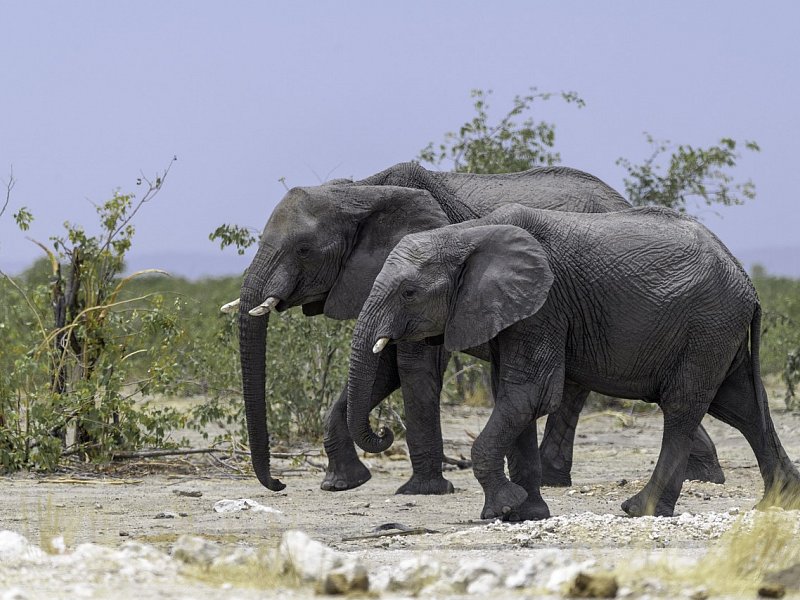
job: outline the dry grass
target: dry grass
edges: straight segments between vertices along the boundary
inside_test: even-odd
[[[199,565],[186,565],[182,570],[182,574],[187,577],[214,586],[223,586],[237,588],[275,590],[300,587],[302,585],[299,579],[294,573],[285,571],[275,559],[275,551],[261,551],[258,556],[244,563],[223,565],[217,564],[209,566]]]
[[[685,560],[674,561],[664,557],[642,564],[621,566],[616,569],[616,574],[623,583],[635,590],[645,584],[647,580],[658,579],[676,594],[692,587],[702,587],[711,595],[755,596],[766,575],[785,569],[800,562],[800,541],[798,535],[800,515],[795,511],[770,510],[761,512],[745,513],[733,524],[695,565],[688,565]]]
[[[798,523],[798,515],[795,511],[787,512],[773,509],[754,513],[752,520],[739,519],[736,523],[705,556],[697,565],[692,574],[695,579],[721,593],[732,593],[755,592],[767,574],[782,570],[800,562],[800,541],[797,537]]]

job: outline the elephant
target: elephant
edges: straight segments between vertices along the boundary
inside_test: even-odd
[[[323,313],[334,319],[355,319],[391,249],[404,235],[482,216],[509,200],[544,209],[601,213],[630,207],[618,193],[598,179],[581,171],[563,167],[542,167],[523,172],[500,175],[483,175],[432,172],[415,163],[401,163],[358,182],[338,181],[318,186],[291,189],[275,208],[261,236],[260,245],[244,279],[240,299],[225,305],[223,311],[239,310],[241,364],[244,396],[253,467],[260,482],[270,489],[282,489],[283,484],[271,476],[265,397],[265,343],[269,311],[301,306],[307,316]],[[373,392],[375,405],[400,386],[406,404],[408,445],[413,471],[411,479],[398,489],[398,493],[433,494],[453,492],[453,486],[442,475],[443,454],[438,405],[443,373],[450,355],[444,349],[414,342],[395,345],[383,356]],[[346,423],[346,388],[326,416],[324,446],[330,462],[321,489],[333,491],[355,488],[372,476],[357,455]],[[575,423],[589,391],[573,386],[566,390],[564,408],[548,425],[542,444],[547,483],[569,485]],[[724,481],[711,440],[702,429],[693,452],[693,478]],[[474,349],[471,353],[487,358],[486,349]]]
[[[589,214],[546,211],[509,204],[480,219],[405,236],[389,254],[360,313],[353,336],[348,384],[348,425],[354,441],[367,452],[381,452],[394,438],[386,427],[375,433],[368,420],[375,369],[387,344],[427,340],[454,352],[489,343],[495,408],[472,448],[473,470],[486,495],[481,517],[532,520],[551,516],[540,492],[541,466],[536,441],[535,419],[558,409],[566,381],[610,395],[659,403],[665,418],[661,451],[651,477],[643,489],[621,505],[626,514],[672,516],[696,430],[706,412],[741,431],[754,451],[765,486],[763,505],[774,501],[787,508],[800,508],[800,476],[782,447],[772,422],[759,370],[760,304],[750,278],[724,245],[698,221],[665,208],[637,208],[611,213]],[[504,457],[508,457],[510,481],[504,473]]]

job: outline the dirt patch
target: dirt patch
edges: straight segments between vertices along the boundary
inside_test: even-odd
[[[574,582],[578,572],[613,575],[620,586],[616,595],[701,596],[717,590],[753,598],[764,572],[746,566],[747,549],[733,549],[730,531],[740,527],[751,533],[737,533],[750,547],[770,532],[752,534],[754,515],[749,512],[761,495],[762,485],[753,455],[739,433],[708,417],[704,423],[716,445],[728,481],[723,485],[686,482],[674,518],[628,519],[619,505],[643,486],[657,457],[661,434],[661,413],[653,412],[622,420],[610,413],[587,414],[579,423],[572,488],[545,488],[542,493],[555,517],[542,522],[514,524],[480,522],[483,495],[470,470],[447,471],[457,493],[443,497],[397,496],[393,493],[412,473],[404,454],[366,458],[374,478],[359,489],[335,493],[320,491],[322,458],[275,460],[275,467],[288,488],[279,494],[263,489],[251,475],[241,475],[204,456],[181,459],[160,459],[127,466],[102,476],[79,472],[42,477],[19,475],[2,479],[4,493],[0,499],[0,528],[24,536],[31,548],[0,549],[0,591],[18,598],[77,597],[115,598],[125,596],[217,598],[222,590],[235,590],[238,598],[263,597],[263,589],[285,589],[285,597],[313,597],[315,587],[276,577],[263,557],[255,572],[245,564],[227,572],[189,565],[169,555],[182,534],[198,536],[226,551],[264,552],[276,548],[285,532],[298,529],[366,566],[372,589],[388,597],[422,592],[446,596],[467,596],[491,589],[496,597],[519,597],[520,589],[558,596]],[[488,410],[444,407],[445,452],[450,456],[468,455],[472,436],[480,431],[488,416]],[[749,579],[726,589],[712,575],[697,568],[711,549],[736,560]],[[774,407],[774,416],[780,437],[791,457],[800,457],[800,418]],[[214,512],[216,502],[246,498],[278,512],[251,510]],[[775,563],[775,552],[789,563],[797,553],[796,535],[761,553]],[[404,588],[396,579],[418,576],[425,565],[430,580]],[[789,510],[775,528],[793,531],[799,516]],[[774,563],[774,572],[793,565]]]

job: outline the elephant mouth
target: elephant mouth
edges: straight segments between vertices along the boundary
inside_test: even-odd
[[[313,316],[321,313],[328,295],[327,291],[326,293],[317,294],[300,299],[296,299],[291,298],[279,301],[275,308],[276,312],[282,312],[298,305],[302,306],[303,313],[308,316]]]
[[[308,299],[302,303],[302,311],[305,316],[315,316],[323,313],[328,294],[326,293],[315,296],[310,299]]]
[[[425,345],[430,346],[439,346],[444,344],[444,334],[437,334],[439,335],[425,337],[423,341],[424,341]]]

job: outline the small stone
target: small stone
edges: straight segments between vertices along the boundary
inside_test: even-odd
[[[782,584],[774,583],[764,583],[759,587],[758,592],[758,597],[771,598],[782,598],[786,593],[786,588]]]
[[[618,586],[615,576],[608,574],[590,574],[581,572],[576,575],[567,592],[567,596],[578,598],[614,598],[618,590]]]
[[[687,591],[687,596],[692,600],[707,600],[710,596],[710,592],[704,587],[703,586]]]
[[[762,587],[767,589],[771,586],[777,588],[784,588],[784,594],[787,589],[794,591],[800,590],[800,563],[796,563],[789,567],[776,572],[772,572],[767,574],[762,582]],[[781,597],[779,596],[771,596],[774,597]]]
[[[67,550],[65,542],[63,536],[58,536],[51,539],[50,544],[50,551],[56,554],[64,554]]]
[[[628,480],[623,478],[616,482],[619,487],[623,487],[628,484]]]
[[[155,515],[154,519],[173,519],[177,517],[176,513],[170,512],[162,512]]]
[[[125,531],[119,531],[119,536],[122,537],[126,537],[130,536],[129,532]]]
[[[95,509],[98,510],[102,509],[103,508],[102,504],[98,503],[95,503],[94,506]]]
[[[202,497],[203,493],[198,490],[184,490],[176,489],[172,492],[179,496],[185,497],[198,498]]]
[[[350,561],[345,564],[330,571],[326,574],[320,587],[323,593],[328,594],[347,594],[353,592],[365,592],[369,590],[369,580],[367,570],[361,563],[354,561]]]
[[[217,502],[213,505],[214,512],[221,513],[234,513],[242,511],[250,511],[254,513],[269,513],[282,514],[282,511],[261,504],[251,499],[242,498],[237,500],[224,499]]]

